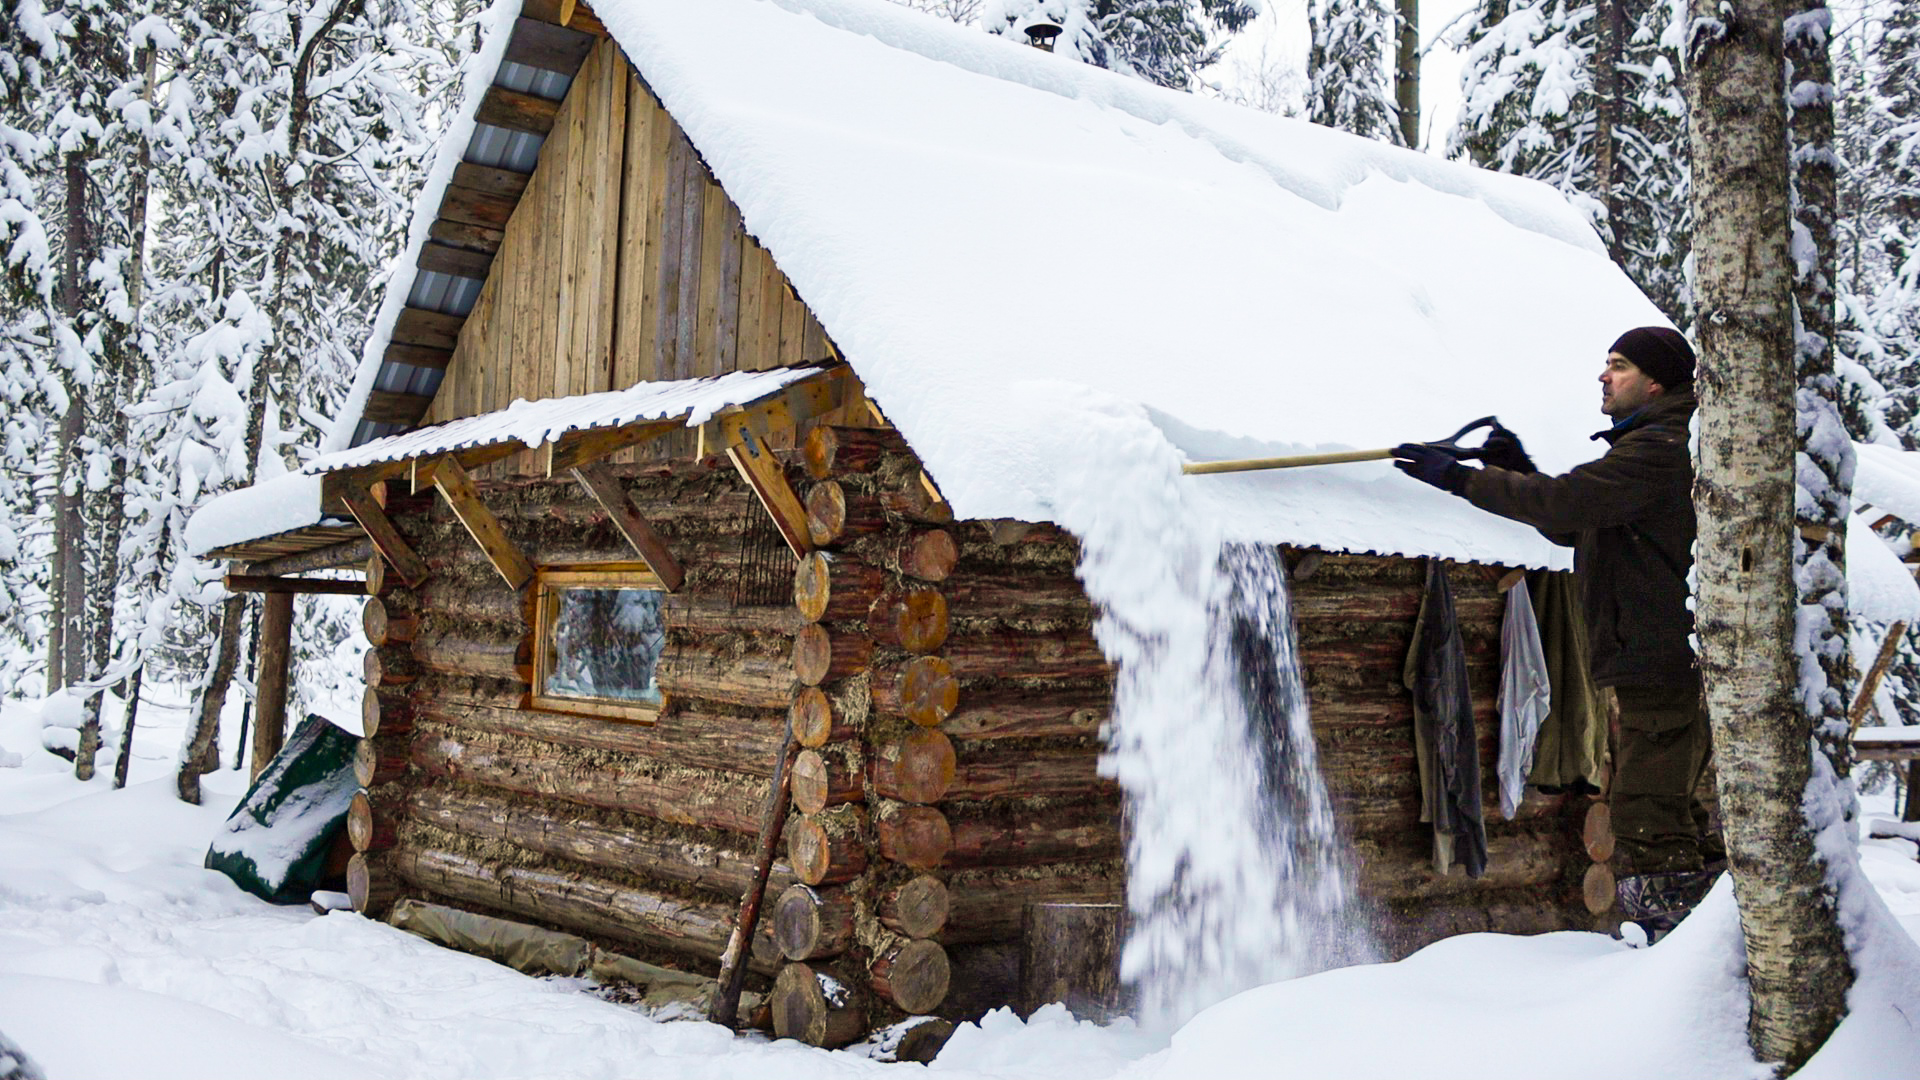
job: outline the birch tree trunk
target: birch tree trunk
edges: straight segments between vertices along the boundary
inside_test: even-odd
[[[1853,973],[1803,801],[1813,774],[1812,734],[1801,701],[1795,634],[1799,593],[1796,581],[1794,337],[1782,0],[1690,0],[1688,100],[1692,123],[1696,269],[1700,316],[1700,454],[1694,500],[1699,515],[1697,624],[1707,699],[1718,758],[1718,788],[1747,955],[1750,1001],[1749,1038],[1757,1057],[1793,1069],[1811,1057],[1842,1018]]]
[[[1610,256],[1617,265],[1627,266],[1623,238],[1625,223],[1621,220],[1620,179],[1620,153],[1617,139],[1622,113],[1620,65],[1624,43],[1625,0],[1595,0],[1595,46],[1591,59],[1595,106],[1594,152],[1595,162],[1595,195],[1605,208],[1607,219],[1605,238]]]

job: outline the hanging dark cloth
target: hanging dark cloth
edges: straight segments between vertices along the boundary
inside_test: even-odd
[[[1608,744],[1607,711],[1600,691],[1592,682],[1587,634],[1578,585],[1572,574],[1564,572],[1534,571],[1527,576],[1552,690],[1550,710],[1539,731],[1529,783],[1547,792],[1595,793],[1604,789]]]
[[[1487,842],[1482,817],[1480,760],[1463,647],[1447,576],[1441,560],[1429,560],[1425,592],[1402,678],[1413,696],[1416,750],[1423,794],[1422,821],[1432,824],[1434,836],[1434,868],[1444,876],[1457,860],[1471,877],[1481,876],[1487,861]]]

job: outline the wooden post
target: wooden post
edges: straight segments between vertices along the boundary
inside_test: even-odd
[[[253,732],[251,778],[256,779],[284,744],[289,678],[291,634],[294,592],[269,592],[264,594],[259,646],[257,684],[257,716]]]
[[[1123,923],[1123,909],[1119,904],[1032,903],[1024,909],[1021,970],[1021,1012],[1029,1014],[1042,1005],[1061,1001],[1080,1019],[1104,1021],[1125,1011],[1126,1002],[1118,965]]]

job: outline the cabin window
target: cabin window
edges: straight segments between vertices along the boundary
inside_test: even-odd
[[[534,706],[551,710],[597,714],[651,721],[665,702],[655,676],[665,644],[663,603],[667,594],[657,577],[644,567],[541,568],[536,579],[536,629]]]

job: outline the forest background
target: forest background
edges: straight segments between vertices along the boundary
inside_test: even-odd
[[[80,776],[123,757],[146,683],[169,682],[216,722],[230,693],[249,701],[257,601],[225,593],[219,568],[186,555],[183,524],[211,496],[297,468],[337,417],[424,170],[451,109],[482,11],[478,0],[131,0],[11,0],[0,25],[0,695],[48,695],[41,749],[72,759]],[[1687,107],[1682,88],[1685,3],[1663,0],[1401,0],[896,0],[934,15],[1022,41],[1035,21],[1057,23],[1056,54],[1180,90],[1208,95],[1548,182],[1584,210],[1615,260],[1682,330],[1692,327]],[[1818,69],[1794,108],[1833,107],[1835,137],[1796,152],[1836,178],[1816,226],[1795,231],[1801,276],[1831,292],[1831,339],[1842,416],[1854,440],[1920,448],[1920,6],[1891,0],[1799,5],[1795,61]],[[357,707],[357,607],[348,599],[316,597],[297,607],[292,714]],[[194,798],[220,742],[204,731],[181,750],[182,797]],[[1904,707],[1920,710],[1920,656],[1908,649],[1889,682]],[[1912,523],[1887,521],[1882,533],[1904,555]]]

